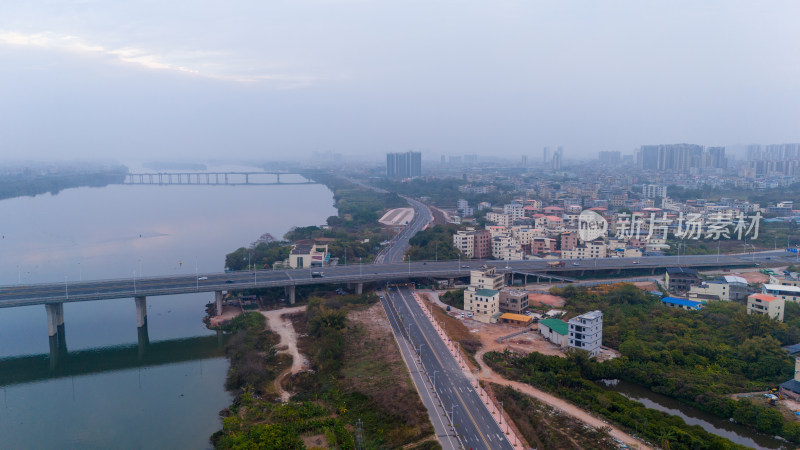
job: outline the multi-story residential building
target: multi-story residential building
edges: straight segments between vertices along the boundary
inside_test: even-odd
[[[603,324],[601,311],[595,310],[583,314],[570,319],[568,323],[569,327],[569,348],[576,348],[588,351],[592,356],[596,356],[600,352],[600,348],[602,344],[602,332]]]
[[[500,290],[499,298],[499,311],[505,313],[509,313],[522,314],[529,305],[529,299],[527,291],[519,289],[506,289],[508,288]]]
[[[471,285],[464,291],[464,299],[465,311],[473,313],[473,318],[478,321],[486,323],[491,323],[496,320],[496,316],[499,316],[499,291],[492,289],[484,289]]]
[[[577,232],[573,231],[565,232],[560,233],[560,244],[559,249],[563,251],[564,250],[571,250],[575,248],[578,243],[578,236]]]
[[[762,287],[762,293],[774,296],[786,301],[800,302],[800,287],[794,286],[771,284],[764,284]]]
[[[744,300],[750,292],[746,279],[738,276],[726,276],[719,277],[711,281],[704,281],[698,286],[691,286],[688,292],[689,299],[710,300],[735,301]]]
[[[302,240],[295,243],[289,255],[288,264],[290,268],[300,268],[317,267],[325,265],[330,257],[327,244],[320,244],[312,240]]]
[[[510,204],[505,204],[503,208],[503,214],[510,216],[512,221],[515,220],[524,218],[525,216],[524,206],[519,203],[512,203]]]
[[[546,238],[538,237],[540,238],[532,238],[530,245],[530,254],[540,256],[551,253],[556,251],[556,242],[554,239]]]
[[[487,230],[480,230],[469,229],[465,230],[459,230],[453,237],[453,245],[468,258],[485,259],[491,256],[491,233]]]
[[[492,257],[496,259],[507,260],[521,260],[525,257],[522,251],[522,247],[511,235],[499,235],[492,238]]]
[[[767,315],[771,318],[783,323],[785,304],[785,300],[777,297],[765,294],[752,294],[748,297],[747,304],[747,314],[760,314]]]
[[[782,277],[775,275],[770,275],[769,284],[774,284],[786,286],[800,286],[800,273],[792,272]]]
[[[667,195],[667,186],[650,184],[648,185],[643,185],[643,198],[665,198]]]
[[[671,292],[686,292],[693,286],[700,285],[701,281],[699,277],[696,269],[685,268],[681,267],[670,267],[666,269],[665,278],[665,288]]]
[[[413,152],[400,153],[387,153],[387,178],[396,179],[413,178],[421,175],[421,152]]]
[[[499,290],[505,285],[505,278],[503,274],[498,274],[495,267],[488,266],[484,266],[479,269],[470,271],[470,285],[475,287],[477,289],[486,289]]]
[[[487,221],[491,222],[504,227],[508,227],[512,224],[513,220],[510,215],[501,213],[490,212],[485,215]]]
[[[601,240],[585,242],[583,245],[577,246],[570,250],[562,250],[562,258],[567,259],[582,259],[605,258],[607,255],[607,245]]]

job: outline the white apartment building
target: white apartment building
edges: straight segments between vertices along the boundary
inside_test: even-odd
[[[494,212],[490,212],[486,214],[486,220],[489,222],[495,223],[496,225],[506,227],[510,226],[513,221],[511,216],[507,214],[503,214]]]
[[[643,198],[663,198],[667,196],[667,187],[662,185],[655,185],[652,184],[648,185],[643,185]]]
[[[785,301],[800,302],[800,287],[794,286],[788,286],[773,284],[764,284],[762,287],[762,293],[777,297]]]
[[[472,312],[475,320],[486,323],[493,323],[499,314],[499,291],[492,289],[480,289],[471,285],[464,291],[464,305],[465,311]]]
[[[737,276],[723,276],[711,281],[702,282],[700,286],[692,286],[688,293],[688,298],[696,300],[712,300],[716,299],[724,301],[731,301],[744,300],[749,293],[748,283],[744,278]]]
[[[568,344],[570,348],[577,348],[588,351],[592,356],[596,356],[600,352],[600,348],[602,344],[602,332],[603,324],[601,311],[596,310],[574,317],[568,321],[569,329]]]
[[[607,246],[604,242],[597,240],[599,241],[593,241],[585,242],[582,246],[578,246],[570,250],[562,250],[562,259],[584,259],[603,258],[607,256]]]
[[[519,203],[512,203],[504,205],[503,209],[503,213],[510,216],[512,220],[520,219],[524,218],[524,206]]]
[[[474,258],[474,233],[468,230],[461,230],[453,235],[453,242],[455,247],[464,255],[469,258]]]
[[[781,298],[764,294],[752,294],[748,297],[747,304],[747,314],[759,314],[768,315],[769,317],[783,323],[785,305],[785,301]]]
[[[783,277],[779,277],[775,275],[770,275],[769,284],[775,284],[785,286],[791,286],[800,287],[800,275],[796,272],[792,272],[788,275]]]
[[[478,289],[490,289],[499,291],[505,285],[505,278],[503,274],[497,274],[495,267],[484,266],[480,269],[470,271],[470,285]]]
[[[500,235],[492,238],[492,254],[493,258],[503,260],[522,260],[524,256],[521,245],[512,237],[509,235]]]

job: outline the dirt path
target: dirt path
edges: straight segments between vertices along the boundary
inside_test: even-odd
[[[648,449],[652,448],[619,429],[590,414],[582,409],[564,400],[537,389],[530,385],[524,383],[508,380],[499,375],[487,366],[483,361],[483,356],[488,350],[483,348],[476,353],[476,359],[482,362],[481,366],[480,379],[493,382],[501,385],[510,386],[547,404],[564,412],[589,425],[596,428],[606,427],[607,426],[611,428],[609,434],[613,437],[634,448],[643,449]]]
[[[304,369],[308,362],[304,355],[299,353],[297,346],[297,337],[291,321],[282,317],[282,316],[298,312],[305,311],[306,305],[296,307],[286,308],[268,311],[260,311],[265,317],[267,321],[267,327],[278,334],[280,337],[279,347],[286,348],[278,353],[289,353],[292,357],[292,366],[275,378],[275,386],[280,395],[282,401],[287,402],[291,396],[291,393],[286,391],[282,388],[282,382],[284,378],[290,374],[295,374]]]

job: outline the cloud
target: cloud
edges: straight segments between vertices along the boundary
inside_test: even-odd
[[[281,88],[292,88],[308,86],[330,78],[303,74],[283,73],[237,73],[236,68],[226,62],[229,56],[219,52],[205,52],[201,51],[183,52],[160,52],[149,49],[132,46],[113,48],[88,42],[74,35],[60,35],[52,32],[32,33],[27,34],[14,31],[0,30],[0,45],[35,47],[50,50],[79,53],[101,55],[123,63],[135,65],[148,69],[168,71],[213,79],[245,83],[272,83]]]

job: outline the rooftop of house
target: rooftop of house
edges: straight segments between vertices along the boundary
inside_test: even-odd
[[[569,327],[567,323],[559,319],[543,319],[539,321],[539,326],[543,325],[549,328],[555,332],[562,335],[566,336],[568,333]]]
[[[764,284],[763,286],[765,290],[780,291],[795,294],[800,294],[800,287],[783,285],[773,284]]]
[[[504,319],[525,322],[530,322],[534,319],[533,318],[529,316],[521,314],[507,313],[503,313],[500,317],[500,319]]]
[[[491,297],[498,294],[499,291],[491,289],[479,289],[474,293],[479,296],[490,297]]]
[[[687,268],[679,267],[667,267],[666,272],[670,275],[681,275],[679,274],[692,275],[697,276],[698,272],[696,269]]]
[[[770,302],[778,299],[777,298],[777,297],[765,294],[752,294],[748,297],[750,298],[760,300],[766,302]]]
[[[700,309],[702,306],[702,302],[689,300],[687,299],[672,297],[665,297],[660,300],[664,303],[677,304],[677,305],[686,306],[697,309]]]
[[[602,312],[598,310],[594,310],[596,311],[591,311],[577,316],[570,320],[582,319],[589,320],[595,320],[601,318],[602,318]]]

